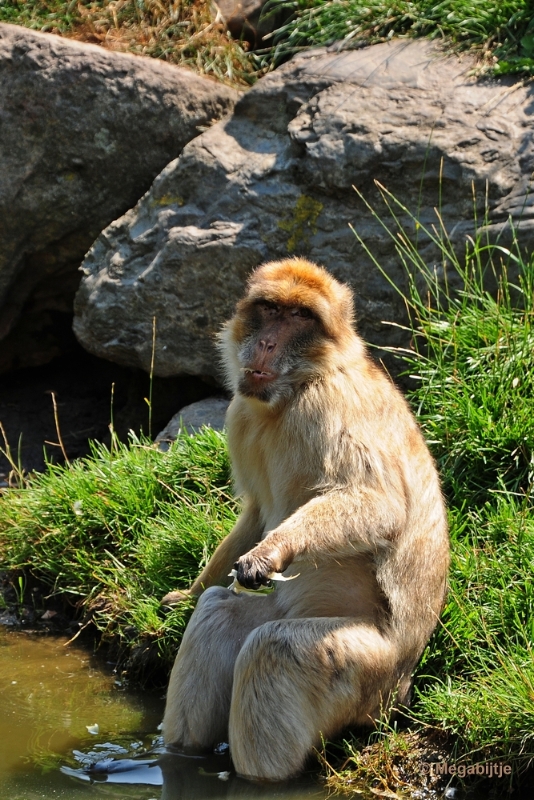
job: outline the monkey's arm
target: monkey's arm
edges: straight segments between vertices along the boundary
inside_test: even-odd
[[[364,487],[358,489],[330,491],[313,499],[301,507],[272,531],[255,547],[239,559],[235,566],[238,581],[249,588],[256,588],[268,582],[268,575],[273,572],[282,572],[298,557],[308,555],[371,553],[376,554],[386,548],[404,526],[406,518],[406,499],[400,487],[396,490],[392,487],[387,494],[382,490]]]
[[[218,546],[205,567],[189,589],[171,592],[162,599],[162,605],[175,605],[190,596],[199,596],[208,587],[219,584],[228,585],[227,578],[234,564],[239,557],[250,550],[261,537],[263,529],[258,507],[254,504],[249,502],[245,506],[236,524],[232,530]]]

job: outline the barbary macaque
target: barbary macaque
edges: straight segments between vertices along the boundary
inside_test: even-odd
[[[252,272],[245,295],[220,336],[220,347],[233,399],[227,413],[228,441],[236,487],[243,500],[243,510],[232,532],[224,539],[190,589],[168,595],[163,602],[177,602],[186,594],[201,596],[186,631],[171,674],[163,727],[165,743],[186,752],[201,751],[228,740],[236,773],[254,780],[277,781],[299,774],[313,748],[350,725],[370,725],[391,708],[409,703],[412,673],[437,622],[445,596],[449,556],[446,514],[435,465],[408,405],[387,375],[371,361],[354,327],[352,292],[320,267],[298,258],[265,264]],[[277,572],[293,579],[273,582],[276,590],[266,595],[233,591],[228,585],[234,568],[235,586],[253,590],[270,585]]]

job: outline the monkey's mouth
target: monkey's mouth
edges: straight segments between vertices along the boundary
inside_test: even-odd
[[[263,382],[272,380],[276,377],[275,373],[270,372],[257,369],[245,368],[244,371],[245,377],[254,381]]]

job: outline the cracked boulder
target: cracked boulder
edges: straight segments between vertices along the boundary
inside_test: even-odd
[[[155,373],[163,376],[184,373],[219,377],[213,336],[231,313],[251,270],[264,261],[300,254],[324,266],[355,289],[360,332],[369,341],[380,346],[406,345],[406,334],[399,328],[382,322],[404,320],[404,305],[395,288],[406,286],[406,275],[394,241],[382,224],[395,228],[377,181],[429,228],[437,224],[436,208],[454,246],[463,252],[467,238],[486,214],[487,236],[510,240],[509,219],[519,228],[523,246],[534,247],[533,200],[528,187],[534,167],[534,86],[511,80],[475,79],[472,58],[445,55],[436,44],[423,40],[390,42],[348,52],[308,51],[265,77],[237,103],[233,114],[197,137],[163,170],[137,205],[113,223],[96,239],[83,264],[84,275],[75,303],[75,333],[89,351],[122,364],[150,369],[155,319]],[[442,270],[440,254],[409,215],[395,208],[427,264]],[[369,253],[377,260],[389,279],[378,269]]]
[[[54,328],[55,317],[72,314],[72,300],[80,278],[78,268],[86,252],[101,230],[135,203],[169,161],[179,155],[184,145],[202,130],[232,110],[239,93],[188,71],[156,60],[117,53],[16,26],[0,24],[0,341],[0,372],[13,367],[43,363],[54,355],[64,332],[62,326]]]

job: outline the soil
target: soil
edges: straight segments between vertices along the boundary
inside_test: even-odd
[[[65,460],[59,443],[52,396],[56,399],[58,425],[65,452],[70,461],[89,452],[89,440],[108,441],[110,418],[120,438],[125,441],[129,430],[156,435],[180,408],[215,393],[214,387],[193,376],[181,376],[170,378],[154,378],[152,388],[152,432],[148,430],[148,403],[150,381],[148,375],[141,371],[127,369],[88,354],[73,338],[67,352],[43,366],[18,370],[0,376],[0,419],[7,442],[0,439],[0,487],[8,485],[12,468],[5,456],[6,444],[10,447],[13,460],[27,472],[44,470],[47,460],[60,463]]]

